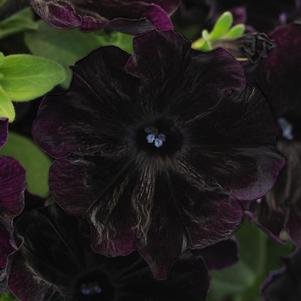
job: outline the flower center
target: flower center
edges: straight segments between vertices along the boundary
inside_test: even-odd
[[[80,288],[80,291],[83,296],[87,296],[100,295],[102,294],[103,290],[100,285],[96,282],[91,282],[93,283],[83,283]]]
[[[100,301],[98,300],[107,301],[112,300],[114,296],[115,292],[113,285],[110,282],[107,276],[103,272],[99,271],[94,271],[86,275],[85,275],[78,280],[75,287],[75,300],[80,301]]]
[[[290,140],[294,140],[301,141],[301,118],[298,114],[294,114],[290,113],[280,118],[278,118],[278,123],[282,131],[282,135],[284,139]]]
[[[147,143],[152,144],[157,148],[159,148],[163,146],[163,145],[166,141],[166,135],[161,133],[160,134],[157,128],[155,128],[148,127],[144,129],[147,135],[146,136]]]
[[[143,151],[151,155],[157,155],[164,156],[171,155],[177,151],[182,147],[183,141],[183,136],[181,132],[172,120],[155,120],[139,127],[136,133],[135,143],[139,151]]]
[[[283,118],[279,118],[278,121],[279,126],[280,126],[282,131],[282,135],[285,139],[289,140],[293,140],[294,139],[293,132],[293,127],[292,125],[287,119]]]

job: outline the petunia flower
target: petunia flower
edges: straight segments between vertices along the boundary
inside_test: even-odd
[[[291,24],[279,28],[270,35],[276,45],[274,49],[270,51],[268,57],[260,63],[256,74],[259,79],[258,83],[269,101],[279,125],[283,137],[278,142],[278,149],[286,158],[286,164],[277,181],[273,189],[267,194],[265,198],[254,204],[251,209],[251,216],[254,222],[258,224],[277,240],[281,242],[281,234],[285,231],[289,234],[291,239],[296,245],[301,246],[301,193],[300,189],[301,181],[301,122],[301,89],[299,86],[299,75],[301,71],[301,56],[300,52],[301,44],[301,25]]]
[[[291,257],[283,259],[285,264],[283,268],[277,271],[271,272],[269,276],[265,282],[263,286],[262,293],[264,301],[299,301],[301,298],[300,286],[301,284],[301,253],[299,248]]]
[[[178,261],[173,268],[169,279],[165,281],[157,281],[153,279],[150,269],[136,252],[126,257],[110,258],[93,253],[89,245],[89,239],[85,235],[86,231],[85,225],[79,222],[76,218],[68,216],[55,205],[45,205],[41,201],[39,205],[28,207],[17,219],[15,223],[15,234],[22,240],[22,244],[18,251],[9,258],[10,268],[7,275],[8,281],[8,290],[22,301],[44,301],[48,300],[92,301],[100,300],[109,301],[154,301],[173,300],[177,301],[184,300],[194,301],[205,300],[208,288],[208,273],[203,261],[187,254]]]
[[[38,144],[55,160],[50,172],[50,189],[55,200],[67,213],[85,218],[90,222],[94,249],[98,253],[110,256],[128,255],[137,249],[148,263],[157,278],[165,278],[170,268],[185,249],[201,249],[229,238],[241,223],[243,212],[241,204],[262,197],[271,189],[283,164],[283,160],[275,148],[276,137],[274,120],[262,95],[255,88],[245,88],[244,72],[241,66],[229,53],[222,49],[204,53],[192,50],[190,43],[176,33],[153,31],[135,38],[133,57],[115,47],[102,47],[75,65],[71,88],[66,94],[47,96],[42,104],[33,127],[33,135]]]
[[[79,28],[83,30],[111,29],[124,32],[136,34],[154,29],[163,30],[171,30],[173,26],[169,17],[176,9],[179,4],[180,0],[125,0],[64,0],[31,0],[30,2],[33,8],[42,19],[55,26],[63,28]]]
[[[22,210],[23,199],[25,187],[25,172],[18,162],[10,157],[0,156],[0,202],[1,206],[0,225],[0,278],[3,279],[3,275],[5,275],[7,267],[7,257],[16,250],[17,246],[12,234],[13,232],[13,225],[12,227],[13,220]],[[6,142],[8,130],[8,119],[0,119],[0,148]],[[0,289],[2,289],[2,285],[0,285]]]

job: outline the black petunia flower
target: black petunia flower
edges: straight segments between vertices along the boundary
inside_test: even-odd
[[[291,257],[284,260],[285,266],[281,270],[277,271],[271,273],[265,283],[262,292],[264,301],[299,301],[301,298],[301,293],[300,289],[301,283],[301,251],[297,250]]]
[[[22,208],[25,186],[25,172],[18,162],[10,157],[0,156],[0,202],[1,206],[0,225],[0,278],[2,279],[7,269],[7,257],[15,251],[17,247],[12,235],[13,231],[13,219],[21,212]],[[0,148],[6,142],[8,130],[8,120],[0,118]],[[0,289],[3,289],[1,284]]]
[[[300,191],[301,179],[301,89],[299,84],[301,71],[301,25],[292,24],[278,28],[271,36],[277,47],[270,51],[268,58],[262,61],[256,74],[260,81],[258,82],[272,107],[282,133],[282,138],[278,143],[278,149],[286,158],[286,165],[279,177],[273,189],[267,194],[266,198],[253,205],[251,209],[252,219],[266,230],[275,238],[280,241],[281,233],[285,230],[296,245],[301,246],[301,191]]]
[[[46,21],[55,26],[63,28],[79,28],[83,30],[111,29],[136,34],[154,29],[163,30],[171,30],[173,27],[168,15],[173,13],[179,4],[180,0],[125,0],[44,0],[30,0],[31,5],[40,16]]]
[[[101,301],[142,301],[185,300],[194,301],[205,300],[209,283],[207,269],[201,259],[196,259],[190,255],[183,256],[174,266],[167,281],[157,281],[153,279],[152,274],[146,263],[135,253],[127,257],[109,258],[93,253],[90,249],[88,241],[84,234],[86,229],[77,219],[66,215],[61,209],[54,205],[43,206],[43,201],[33,207],[29,206],[15,221],[15,234],[22,239],[22,243],[17,252],[9,258],[10,268],[7,275],[9,291],[22,301]]]
[[[194,51],[188,42],[173,32],[159,32],[153,31],[134,39],[135,54],[131,57],[119,49],[112,47],[101,48],[74,66],[74,78],[70,89],[66,94],[46,97],[40,109],[33,127],[33,135],[40,146],[56,159],[50,171],[50,188],[55,201],[70,214],[87,218],[90,222],[93,236],[93,248],[96,252],[110,256],[127,255],[136,250],[145,258],[157,278],[163,278],[184,249],[201,249],[228,238],[240,224],[243,214],[240,201],[247,202],[264,196],[271,188],[284,161],[275,148],[275,125],[265,100],[255,88],[245,88],[244,72],[239,63],[227,52],[220,48],[207,54]]]

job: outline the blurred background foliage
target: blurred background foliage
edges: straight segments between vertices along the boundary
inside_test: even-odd
[[[0,51],[5,55],[20,53],[33,55],[46,58],[59,64],[64,68],[65,79],[56,90],[63,90],[69,86],[72,75],[70,67],[77,61],[84,57],[89,53],[101,46],[114,45],[121,48],[130,53],[132,49],[132,37],[124,34],[113,32],[102,32],[84,33],[77,30],[64,31],[50,27],[44,22],[37,19],[30,8],[26,5],[27,1],[19,0],[0,0]],[[216,271],[211,274],[211,286],[208,301],[260,301],[260,290],[262,283],[270,271],[278,268],[282,265],[281,258],[286,256],[293,250],[290,244],[280,245],[275,243],[256,227],[246,221],[235,235],[240,244],[240,261],[232,267],[220,271]],[[15,103],[16,115],[15,122],[11,124],[8,142],[5,147],[0,150],[0,154],[13,157],[20,161],[27,171],[28,191],[46,198],[48,191],[48,172],[51,162],[47,155],[41,152],[32,140],[30,132],[33,118],[41,99],[37,98],[34,102]],[[224,32],[222,28],[216,28],[202,35],[201,39],[216,38],[215,32],[225,36],[231,29],[232,22],[226,14],[226,19],[222,20],[227,28]],[[182,30],[179,24],[176,29],[188,37],[195,36],[196,28]],[[243,25],[232,29],[232,36],[243,34]],[[0,297],[0,301],[15,300],[10,296],[4,293]],[[0,94],[0,105],[2,100]]]

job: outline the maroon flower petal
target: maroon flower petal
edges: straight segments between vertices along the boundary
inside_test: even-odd
[[[218,190],[214,191],[207,190],[208,188],[204,187],[202,182],[196,176],[193,183],[190,178],[190,183],[183,177],[172,173],[173,193],[182,215],[181,218],[182,223],[186,230],[188,248],[195,249],[201,249],[215,244],[220,241],[230,238],[234,231],[238,228],[241,223],[243,215],[243,211],[241,206],[237,200],[230,198],[226,195],[219,192]]]
[[[12,234],[13,230],[12,222],[15,217],[20,214],[24,207],[25,174],[24,170],[16,160],[6,157],[0,157],[0,205],[1,209],[0,226],[0,270],[1,278],[4,280],[8,262],[8,256],[16,250],[16,243]]]
[[[8,132],[8,120],[6,119],[1,119],[0,117],[0,147],[4,145],[6,143]]]
[[[24,205],[23,198],[23,193],[25,189],[25,171],[17,161],[11,158],[7,157],[0,157],[0,186],[1,188],[0,193],[1,215],[1,221],[6,220],[14,217],[21,213],[23,209]]]
[[[194,110],[203,111],[214,106],[223,92],[243,89],[245,85],[244,71],[238,62],[225,50],[219,49],[206,54],[192,50],[190,42],[174,32],[159,32],[153,31],[146,34],[139,36],[134,39],[134,54],[131,58],[127,66],[127,70],[132,74],[137,76],[143,80],[143,94],[150,98],[145,100],[148,106],[154,106],[160,109],[168,107],[175,111],[186,110],[190,112]],[[191,105],[194,105],[191,110]]]
[[[12,246],[10,234],[4,226],[0,224],[0,269],[1,271],[5,269],[7,265],[8,256],[15,251],[15,248]]]
[[[46,283],[31,272],[25,264],[24,259],[19,253],[15,253],[10,260],[11,261],[9,277],[8,282],[8,287],[10,292],[21,301],[34,301],[55,300],[59,299],[50,298],[55,296],[51,288]]]
[[[74,215],[83,215],[94,202],[98,202],[104,205],[108,200],[103,201],[99,198],[111,189],[113,184],[117,185],[119,180],[116,176],[118,174],[122,175],[120,168],[125,165],[125,161],[121,160],[116,161],[99,158],[86,158],[86,159],[71,161],[73,160],[56,160],[51,167],[49,180],[50,190],[55,198],[56,202],[68,213]]]
[[[64,157],[73,152],[81,153],[82,148],[87,153],[106,155],[114,155],[119,152],[121,147],[117,148],[116,144],[125,144],[121,140],[124,135],[123,131],[122,120],[126,122],[126,118],[132,118],[133,112],[129,114],[124,113],[133,100],[132,94],[134,89],[133,84],[135,80],[125,73],[123,67],[126,63],[128,59],[129,55],[117,48],[113,47],[105,47],[96,51],[85,59],[76,64],[74,68],[74,78],[70,89],[66,94],[46,97],[40,108],[38,116],[33,125],[33,134],[34,138],[37,142],[47,153],[56,158]],[[97,127],[99,123],[106,125],[106,129]],[[121,120],[121,126],[115,122],[117,120]],[[120,104],[116,109],[116,102]],[[94,128],[98,128],[97,132]],[[111,131],[111,135],[107,135]]]
[[[104,193],[95,205],[89,209],[89,215],[91,223],[92,237],[92,248],[95,252],[109,257],[126,256],[132,253],[136,248],[135,243],[137,239],[137,224],[132,203],[134,200],[134,191],[137,184],[137,178],[125,176],[114,185],[116,185],[114,189],[108,189],[108,191]],[[142,202],[148,201],[147,198],[139,200]]]
[[[193,254],[198,257],[199,256],[203,257],[209,270],[219,270],[225,268],[234,264],[238,262],[239,258],[239,249],[238,242],[234,239],[230,239],[228,240],[222,241],[216,244],[200,250],[193,250]]]
[[[281,210],[281,208],[273,208],[273,204],[275,204],[276,200],[272,198],[271,192],[269,192],[265,198],[252,202],[246,212],[246,215],[250,218],[251,222],[257,225],[271,237],[279,243],[284,243],[280,237],[281,233],[284,229],[286,221],[286,213]]]
[[[176,298],[179,298],[179,300],[200,301],[206,300],[207,293],[209,288],[209,278],[208,271],[203,261],[199,259],[197,260],[192,257],[185,258],[185,255],[177,261],[172,269],[170,276],[166,282],[169,287],[169,290],[176,290],[177,292]],[[185,292],[189,292],[189,296],[184,293]],[[183,298],[181,295],[181,290],[183,293]],[[201,279],[201,285],[199,284]],[[161,298],[165,301],[166,299]],[[187,276],[190,275],[190,277]],[[186,280],[189,279],[189,281]]]
[[[290,237],[295,245],[299,248],[301,247],[301,213],[296,209],[292,207],[293,208],[290,208],[286,224],[286,228]]]
[[[254,200],[261,197],[271,189],[284,163],[283,157],[277,153],[275,147],[261,146],[260,145],[274,145],[277,129],[274,120],[267,104],[261,94],[256,89],[248,89],[239,95],[239,101],[232,99],[223,99],[206,115],[195,118],[188,122],[189,130],[193,135],[193,143],[201,147],[193,147],[187,156],[183,158],[184,164],[190,168],[203,171],[208,177],[215,178],[216,182],[222,186],[237,199],[242,200]],[[211,133],[211,135],[203,135],[202,131]],[[266,126],[265,122],[270,125]]]
[[[270,36],[275,43],[277,47],[270,52],[268,58],[262,62],[259,70],[261,78],[260,84],[262,89],[267,96],[269,101],[275,112],[278,115],[285,113],[290,109],[295,110],[298,106],[301,96],[301,87],[297,84],[301,71],[301,55],[300,51],[301,45],[301,24],[288,24],[290,25],[278,27]]]
[[[169,180],[162,176],[156,183],[156,190],[154,198],[155,202],[153,206],[152,213],[153,218],[152,218],[150,227],[146,237],[142,237],[137,243],[137,249],[142,256],[149,265],[156,279],[166,279],[170,270],[182,252],[184,228],[181,222],[180,215],[175,200],[175,195],[170,190]]]
[[[66,28],[79,28],[83,30],[95,30],[105,28],[136,34],[154,29],[163,30],[171,30],[173,26],[168,14],[170,14],[176,9],[179,4],[179,0],[170,0],[166,1],[158,0],[147,0],[143,1],[129,0],[125,2],[120,0],[84,1],[79,2],[62,0],[31,0],[31,5],[40,16],[46,21],[55,26]]]

